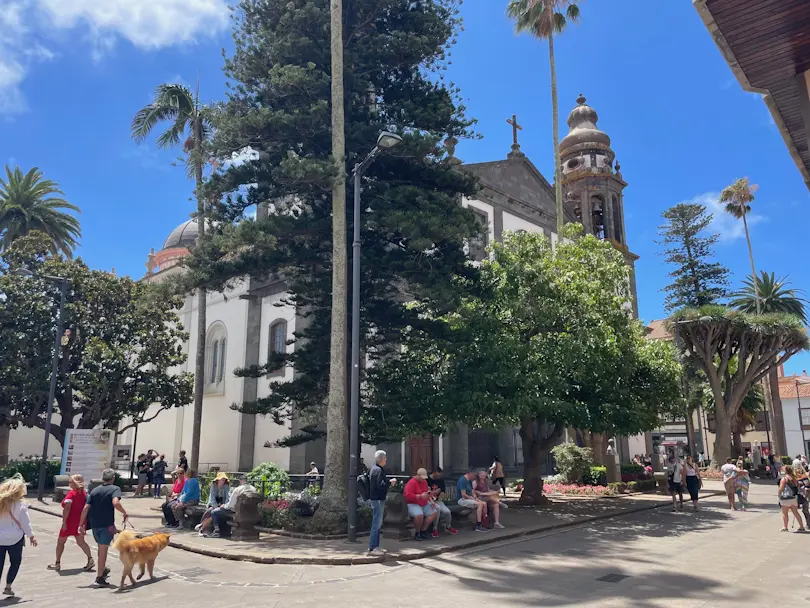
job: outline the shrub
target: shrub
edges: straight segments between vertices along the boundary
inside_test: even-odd
[[[586,470],[582,477],[582,481],[584,485],[607,485],[607,468],[603,466],[592,466]]]
[[[523,483],[524,485],[524,480],[521,478],[513,480],[509,483],[509,485],[510,489],[518,491],[516,486],[520,486],[522,492]]]
[[[646,474],[645,469],[643,466],[633,463],[629,464],[621,464],[621,475],[638,475],[643,476]]]
[[[781,456],[779,457],[778,457],[783,465],[791,465],[793,460],[791,457],[787,456]]]
[[[593,464],[593,454],[591,448],[582,448],[573,443],[563,443],[554,447],[551,451],[556,463],[558,472],[570,483],[575,483],[581,479],[583,475]]]
[[[290,479],[287,473],[274,463],[262,463],[254,468],[248,475],[249,482],[256,487],[258,491],[266,497],[277,497],[282,495],[290,489]]]
[[[10,478],[19,473],[28,484],[32,487],[37,487],[39,482],[39,475],[41,460],[32,458],[13,461],[4,466],[0,467],[0,480],[4,480]],[[48,460],[46,464],[46,487],[50,488],[54,487],[54,476],[59,474],[62,462],[54,460]]]
[[[645,479],[647,480],[634,481],[627,483],[627,490],[631,492],[643,492],[652,491],[656,489],[656,483],[654,479]]]
[[[624,493],[627,488],[627,484],[623,482],[615,482],[613,483],[608,483],[607,486],[612,489],[617,493]]]

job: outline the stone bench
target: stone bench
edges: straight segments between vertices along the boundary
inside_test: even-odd
[[[387,499],[382,531],[382,537],[397,540],[408,540],[414,537],[413,519],[408,515],[407,502],[402,494],[389,494]],[[462,528],[465,521],[475,526],[475,511],[455,504],[449,504],[448,508],[451,514],[451,525],[455,528]]]
[[[465,522],[475,524],[475,511],[466,507],[463,507],[457,504],[449,505],[447,506],[451,513],[451,521],[454,528],[460,529]]]
[[[220,531],[221,535],[238,541],[259,540],[259,533],[256,527],[260,522],[259,506],[264,499],[262,494],[254,492],[245,492],[238,497],[235,511],[224,513],[223,521],[225,525]],[[201,523],[202,517],[207,509],[206,505],[199,504],[186,508],[180,522],[183,529],[194,530],[197,525]],[[166,521],[164,516],[161,521],[165,525]]]
[[[53,497],[53,502],[60,503],[63,501],[70,489],[69,483],[70,477],[69,475],[54,475],[54,481],[55,487]]]

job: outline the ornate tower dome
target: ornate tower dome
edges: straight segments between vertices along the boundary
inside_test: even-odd
[[[186,248],[195,242],[198,234],[198,227],[196,219],[191,219],[176,227],[169,235],[165,241],[163,247],[164,250],[169,248],[182,247]]]
[[[615,156],[610,147],[611,141],[608,135],[597,127],[598,115],[594,109],[586,104],[586,98],[580,94],[576,101],[578,105],[570,112],[567,122],[569,129],[569,133],[560,143],[560,148],[562,171],[564,175],[571,172],[587,169],[593,172],[601,170],[610,170]]]
[[[156,253],[153,248],[148,257],[147,266],[147,275],[153,275],[156,271],[160,272],[177,265],[180,259],[188,255],[190,246],[195,243],[198,233],[198,228],[196,219],[190,219],[173,229],[164,242],[162,249]]]

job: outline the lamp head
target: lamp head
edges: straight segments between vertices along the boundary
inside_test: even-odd
[[[35,276],[33,275],[35,274],[26,268],[20,267],[11,272],[13,273],[12,274],[20,276],[31,277]]]
[[[394,133],[387,131],[382,131],[378,137],[377,143],[377,147],[381,149],[388,149],[393,147],[397,145],[402,141],[402,137]]]

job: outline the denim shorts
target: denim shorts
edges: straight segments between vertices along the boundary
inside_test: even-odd
[[[92,528],[93,536],[97,544],[102,545],[109,545],[113,542],[114,535],[108,527],[102,527],[100,528]]]
[[[414,518],[420,515],[429,516],[435,511],[435,507],[429,503],[423,507],[417,504],[411,504],[413,503],[407,505],[408,509],[408,513],[409,517]]]

